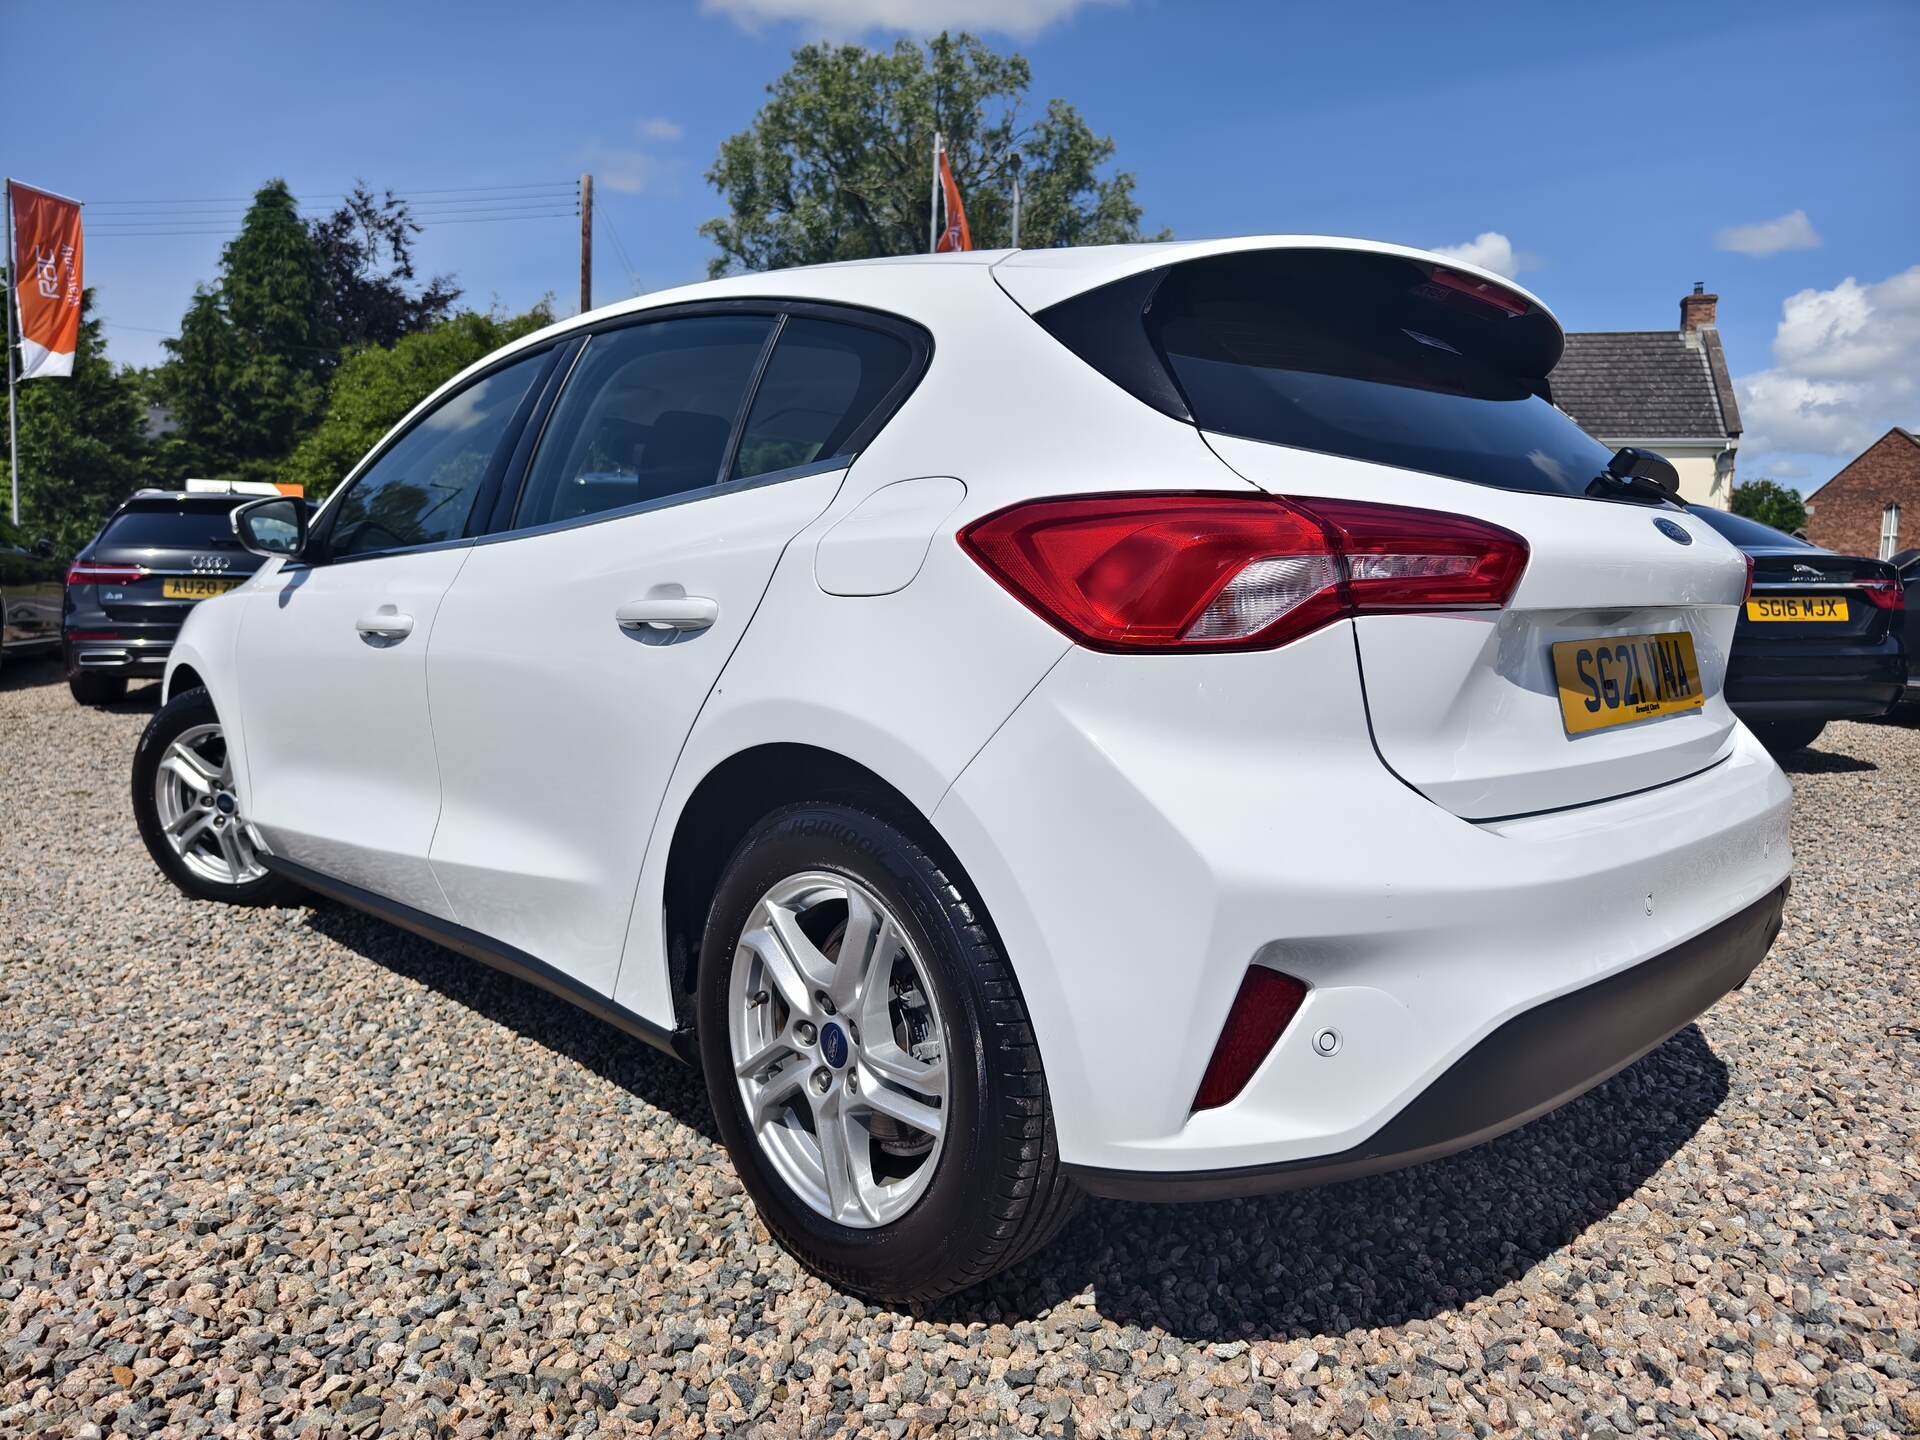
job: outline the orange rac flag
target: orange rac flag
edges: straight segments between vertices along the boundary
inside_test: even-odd
[[[80,203],[8,181],[14,234],[14,255],[9,257],[19,330],[22,367],[19,377],[71,376],[81,319],[83,238]]]
[[[936,252],[967,251],[973,248],[962,199],[952,172],[946,151],[942,147],[938,159],[938,175],[944,199],[945,225],[935,246]]]

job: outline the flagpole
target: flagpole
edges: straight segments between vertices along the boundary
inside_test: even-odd
[[[10,512],[12,526],[19,526],[19,456],[16,397],[15,348],[15,319],[18,276],[14,239],[12,182],[9,176],[5,182],[5,255],[7,271],[6,332],[10,491]]]
[[[1020,245],[1021,188],[1020,183],[1021,162],[1019,155],[1015,153],[1010,160],[1012,179],[1011,239],[1012,248],[1018,249]]]
[[[938,211],[940,191],[940,159],[942,148],[942,137],[937,130],[934,135],[932,175],[930,193],[929,230],[929,253],[937,252],[939,230]]]

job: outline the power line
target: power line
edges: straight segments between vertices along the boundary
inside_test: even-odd
[[[423,230],[452,225],[528,220],[540,220],[578,217],[578,209],[525,213],[469,215],[465,213],[419,221]],[[176,236],[233,236],[232,227],[209,228],[139,229],[89,228],[88,237],[111,238],[142,238]]]
[[[603,223],[629,280],[630,287],[635,294],[640,292],[641,287],[639,278],[620,237],[610,217],[604,210],[596,211],[595,219]]]
[[[533,182],[524,184],[406,189],[396,187],[368,191],[377,198],[390,193],[399,198],[411,195],[428,196],[477,196],[532,191],[577,192],[578,182],[570,180],[562,182]],[[142,208],[171,208],[208,205],[250,205],[255,196],[230,196],[226,197],[204,197],[122,198],[85,201],[89,207]],[[293,195],[296,201],[343,199],[356,192],[308,192]]]

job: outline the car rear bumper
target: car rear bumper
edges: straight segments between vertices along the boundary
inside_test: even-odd
[[[1336,1154],[1233,1169],[1176,1172],[1126,1171],[1069,1165],[1068,1171],[1082,1188],[1098,1196],[1149,1201],[1193,1201],[1241,1197],[1350,1179],[1434,1160],[1497,1137],[1569,1102],[1647,1054],[1749,978],[1778,935],[1789,882],[1704,933],[1609,978],[1515,1015],[1479,1042],[1367,1141]]]
[[[175,638],[170,635],[164,638],[139,637],[111,640],[65,641],[63,647],[66,670],[69,676],[84,673],[102,673],[134,678],[159,678],[163,673]]]
[[[1466,821],[1424,798],[1390,773],[1374,751],[1348,629],[1332,626],[1275,654],[1137,658],[1069,652],[959,777],[932,817],[976,887],[1014,964],[1045,1062],[1063,1162],[1087,1171],[1153,1175],[1325,1167],[1372,1154],[1390,1125],[1508,1022],[1676,950],[1773,896],[1790,872],[1789,783],[1748,730],[1735,728],[1723,753],[1686,778],[1593,804],[1506,820]],[[1299,1011],[1235,1100],[1194,1111],[1200,1080],[1250,965],[1293,974],[1310,988]],[[1660,1034],[1624,1036],[1594,1064],[1530,1089],[1505,1112],[1401,1148],[1472,1141],[1627,1064]],[[1314,1044],[1328,1030],[1337,1038],[1330,1055]]]
[[[1907,678],[1906,661],[1897,641],[1878,646],[1818,654],[1742,656],[1737,648],[1726,681],[1727,702],[1743,720],[1832,720],[1880,715],[1902,698]]]

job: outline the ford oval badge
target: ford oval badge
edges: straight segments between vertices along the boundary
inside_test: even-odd
[[[1691,545],[1692,537],[1686,529],[1672,520],[1664,517],[1656,517],[1653,522],[1656,528],[1676,543],[1683,545]]]

